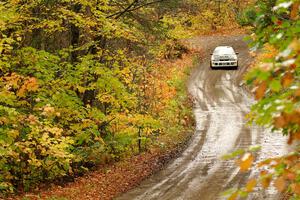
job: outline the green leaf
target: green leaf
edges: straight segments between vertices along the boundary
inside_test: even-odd
[[[275,92],[279,92],[282,88],[281,82],[278,80],[272,80],[270,84],[270,89]]]

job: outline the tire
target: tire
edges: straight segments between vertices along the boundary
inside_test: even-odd
[[[235,68],[237,70],[239,68],[239,64],[237,60],[237,64]]]

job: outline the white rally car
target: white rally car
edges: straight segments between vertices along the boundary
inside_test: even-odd
[[[233,48],[229,46],[217,46],[211,55],[211,60],[210,65],[212,69],[217,68],[233,68],[237,69],[238,67],[238,59],[237,52],[235,52]]]

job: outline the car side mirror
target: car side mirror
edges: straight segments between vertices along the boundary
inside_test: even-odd
[[[213,55],[213,53],[210,53],[210,55]]]
[[[239,53],[240,52],[236,52],[234,53],[238,55]]]

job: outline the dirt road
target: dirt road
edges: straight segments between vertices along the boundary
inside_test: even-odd
[[[249,112],[250,107],[254,102],[253,98],[241,84],[242,77],[251,60],[246,43],[242,41],[243,36],[212,36],[208,37],[194,38],[188,41],[194,48],[203,49],[206,51],[205,57],[193,72],[190,79],[189,86],[189,90],[195,100],[195,106],[194,111],[197,124],[196,131],[189,146],[183,154],[163,170],[142,183],[139,187],[129,192],[118,198],[118,200],[209,200],[223,199],[219,194],[226,189],[233,187],[237,187],[244,183],[250,177],[255,176],[256,171],[240,174],[238,169],[233,161],[224,161],[220,159],[221,156],[236,149],[247,148],[252,145],[261,144],[262,148],[258,154],[258,161],[269,156],[276,156],[282,154],[286,151],[285,143],[285,139],[278,134],[270,133],[270,131],[258,127],[254,125],[250,126],[246,125],[245,115]],[[239,52],[240,66],[239,70],[211,70],[209,66],[209,54],[217,45],[228,45],[232,46]],[[277,196],[271,187],[267,192],[258,191],[247,198],[250,199],[256,199],[260,200],[265,199],[276,199]]]

